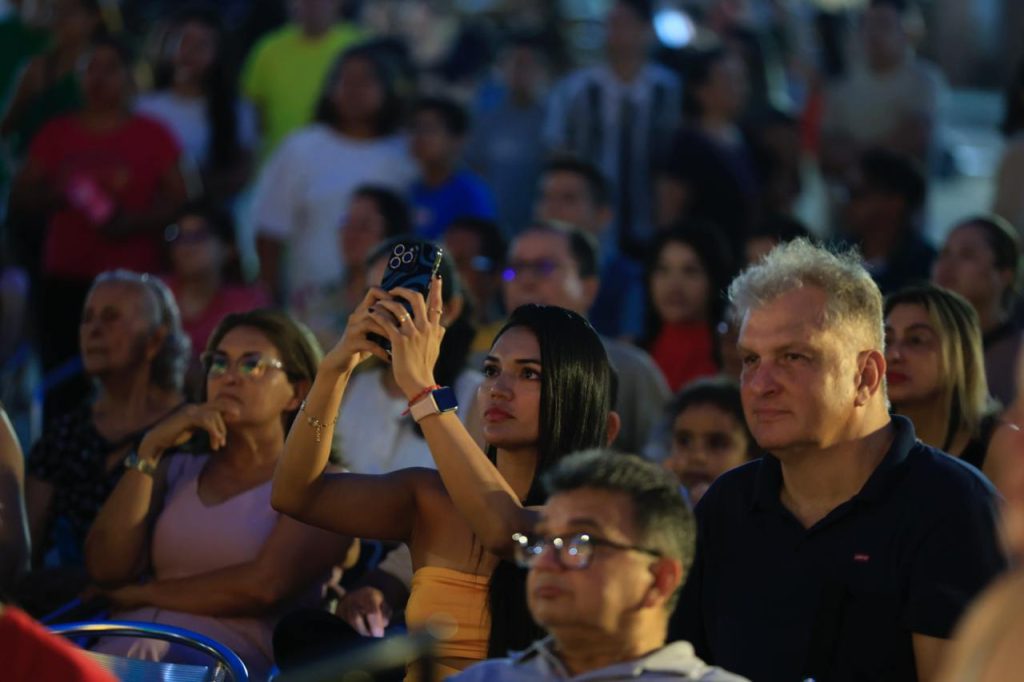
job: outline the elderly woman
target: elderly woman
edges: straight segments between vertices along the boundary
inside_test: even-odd
[[[119,270],[99,274],[88,293],[79,328],[79,340],[84,371],[95,381],[95,395],[75,409],[54,419],[32,450],[27,463],[26,496],[31,537],[37,564],[81,566],[83,541],[96,514],[123,474],[122,459],[137,445],[145,431],[184,402],[181,391],[189,347],[172,294],[157,278]]]
[[[321,354],[310,332],[279,311],[259,310],[228,315],[212,334],[203,357],[207,375],[204,402],[183,407],[149,430],[125,461],[126,472],[96,518],[86,544],[86,563],[93,580],[107,587],[117,618],[158,622],[198,631],[230,647],[244,660],[254,680],[265,679],[272,665],[271,638],[277,614],[303,596],[314,602],[333,565],[343,562],[352,539],[316,529],[276,513],[270,504],[272,474],[284,450],[285,436],[314,378]],[[152,660],[190,662],[188,653],[161,641],[116,639],[97,646],[102,651]],[[192,440],[193,447],[182,453],[179,447]]]

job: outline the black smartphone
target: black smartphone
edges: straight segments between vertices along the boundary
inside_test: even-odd
[[[425,241],[412,240],[396,242],[388,256],[386,269],[380,287],[388,291],[398,287],[406,288],[420,293],[425,297],[440,267],[443,251],[440,247]],[[382,336],[370,333],[367,337],[389,352],[391,348],[390,341]],[[411,305],[403,299],[397,298],[412,317]]]

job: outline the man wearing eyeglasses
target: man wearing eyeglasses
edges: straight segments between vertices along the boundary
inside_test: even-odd
[[[510,311],[527,303],[561,306],[586,317],[594,302],[600,284],[598,246],[592,236],[579,229],[560,223],[541,222],[532,225],[519,234],[511,246],[507,266],[503,274],[506,309]],[[641,452],[655,423],[661,418],[663,407],[670,397],[669,389],[660,371],[646,352],[628,343],[602,336],[602,341],[620,380],[615,409],[621,419],[621,430],[613,446],[625,452]]]
[[[688,566],[693,562],[695,523],[670,477],[658,467],[635,456],[606,451],[591,451],[569,456],[553,468],[543,479],[549,496],[540,521],[530,535],[517,534],[513,539],[517,563],[528,569],[527,600],[532,618],[549,632],[550,636],[507,658],[482,662],[449,679],[460,682],[547,680],[699,680],[709,682],[741,682],[745,679],[703,664],[687,641],[665,644],[669,616]]]

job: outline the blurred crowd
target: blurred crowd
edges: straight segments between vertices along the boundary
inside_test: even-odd
[[[951,89],[939,67],[918,55],[924,17],[914,0],[868,0],[842,8],[785,0],[607,1],[592,26],[564,14],[570,3],[497,3],[481,13],[456,2],[349,0],[0,0],[0,400],[6,415],[0,476],[0,595],[40,619],[82,594],[103,602],[112,615],[192,628],[233,648],[257,680],[445,612],[461,625],[435,664],[442,677],[516,649],[528,653],[477,673],[480,679],[554,679],[601,667],[572,660],[573,630],[526,587],[551,566],[592,576],[601,542],[570,523],[574,509],[616,508],[598,493],[627,498],[642,521],[604,544],[680,563],[657,563],[650,594],[609,593],[654,610],[615,628],[637,640],[602,666],[640,659],[678,636],[694,644],[663,659],[680,679],[740,679],[705,662],[754,679],[938,679],[945,643],[968,604],[1019,553],[1020,403],[1024,302],[1019,293],[1024,217],[1024,63],[1006,86],[1001,133],[1007,140],[993,182],[991,208],[932,229],[925,211],[937,181],[960,173],[944,133]],[[866,345],[844,371],[862,378],[850,417],[794,376],[830,365],[811,348],[770,345],[795,329],[849,319]],[[740,591],[759,548],[834,555],[900,517],[905,566],[866,539],[842,573],[846,588],[796,597],[798,561],[770,563]],[[846,465],[814,470],[762,415],[769,349],[813,423],[820,452]],[[401,307],[378,289],[396,245],[442,246],[438,285]],[[156,660],[187,660],[171,645],[108,639],[95,650]],[[776,617],[793,636],[781,654],[766,640],[742,651]],[[821,193],[822,220],[806,225],[798,208],[809,192]],[[964,636],[990,636],[991,596]],[[760,503],[787,514],[768,522],[740,523]],[[689,550],[655,537],[658,523],[687,539]],[[941,451],[970,466],[952,472],[932,456]],[[749,594],[762,599],[745,621],[738,603]],[[1020,597],[1012,572],[996,588]],[[427,399],[444,419],[412,411]],[[648,575],[624,564],[619,582]],[[950,519],[922,501],[944,498]],[[511,427],[533,413],[529,437]],[[916,565],[950,561],[948,574]],[[744,536],[742,552],[719,539]],[[861,646],[877,652],[852,667]],[[387,353],[365,335],[390,338]]]

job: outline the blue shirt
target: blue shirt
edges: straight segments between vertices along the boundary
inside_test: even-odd
[[[462,217],[473,217],[491,219],[496,219],[496,207],[492,193],[485,183],[474,174],[466,170],[455,172],[445,183],[435,187],[427,187],[421,180],[414,183],[411,192],[411,200],[414,211],[414,225],[417,235],[428,240],[436,240],[441,238],[448,227],[455,219]]]
[[[782,474],[780,461],[771,454],[726,473],[715,482],[697,506],[698,531],[697,556],[674,617],[669,635],[690,640],[705,661],[762,682],[798,682],[813,672],[830,680],[916,680],[911,633],[947,639],[966,606],[1007,564],[997,537],[996,491],[977,469],[918,441],[909,419],[893,416],[894,443],[859,493],[807,530],[780,502]],[[834,631],[834,648],[824,657],[826,673],[806,669],[815,636],[821,644],[827,631]]]

